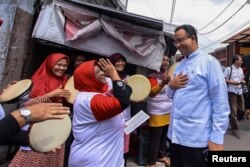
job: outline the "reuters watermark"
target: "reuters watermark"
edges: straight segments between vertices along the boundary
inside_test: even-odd
[[[250,167],[250,151],[207,151],[207,157],[204,157],[205,161],[206,160],[209,167],[219,167],[223,166],[228,167]]]

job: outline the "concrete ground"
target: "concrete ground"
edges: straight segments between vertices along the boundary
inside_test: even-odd
[[[246,120],[243,120],[239,121],[239,133],[241,137],[241,139],[237,139],[236,137],[232,136],[230,131],[228,130],[225,136],[225,140],[224,147],[225,145],[225,150],[235,150],[235,151],[239,150],[243,151],[244,149],[245,151],[248,150],[249,152],[250,148],[250,121]]]

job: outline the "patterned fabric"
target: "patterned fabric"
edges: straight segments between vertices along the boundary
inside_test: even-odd
[[[29,99],[25,104],[25,106],[29,106],[35,104],[41,103],[45,103],[52,102],[46,95],[42,96],[39,96],[35,98]]]
[[[40,153],[33,150],[32,151],[30,147],[27,147],[21,146],[20,149],[15,156],[9,165],[9,167],[63,167],[64,159],[64,144],[61,149],[57,149],[56,152]],[[50,102],[51,100],[46,96],[42,96],[38,97],[31,99],[25,103],[25,106],[29,106],[33,104],[43,103],[46,102]],[[29,125],[25,127],[27,128],[30,126]]]
[[[42,153],[37,152],[33,151],[25,151],[19,150],[12,161],[11,162],[8,167],[63,167],[64,157],[64,144],[60,150],[59,148],[56,152]]]

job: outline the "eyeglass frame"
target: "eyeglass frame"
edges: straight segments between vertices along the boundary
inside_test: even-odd
[[[178,43],[182,43],[186,40],[192,37],[194,35],[189,35],[189,36],[181,38],[174,40],[173,44],[176,46]]]

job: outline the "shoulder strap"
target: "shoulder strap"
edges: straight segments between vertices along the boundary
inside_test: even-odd
[[[229,79],[228,80],[232,79],[231,78],[232,72],[232,66],[230,66],[231,71],[230,72]]]

